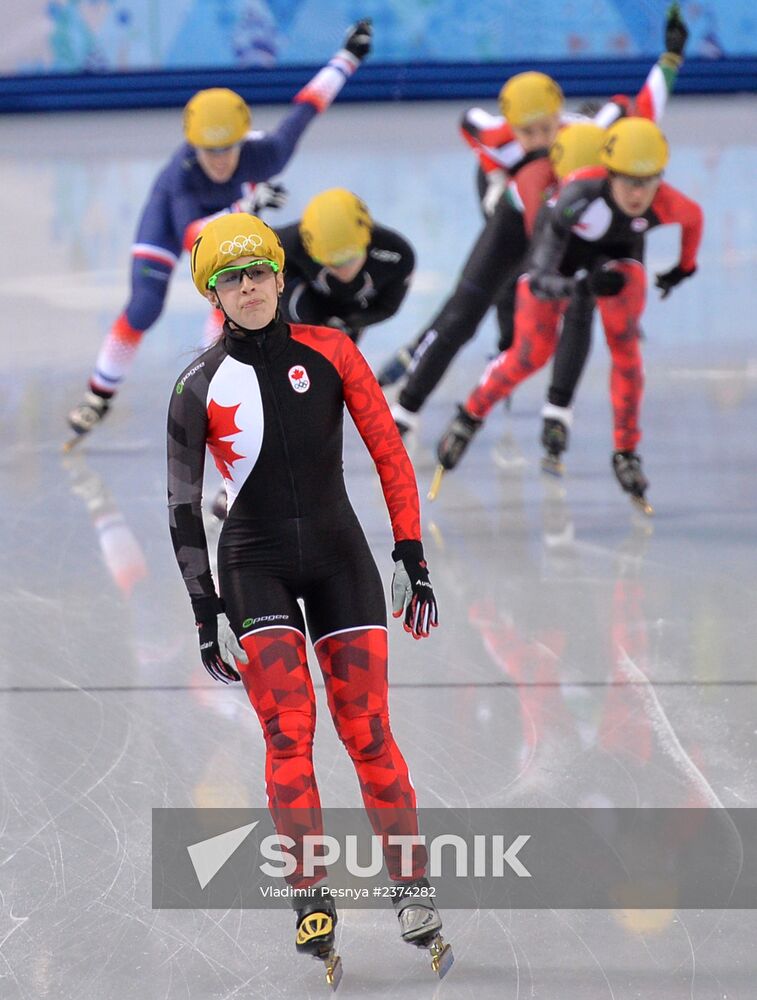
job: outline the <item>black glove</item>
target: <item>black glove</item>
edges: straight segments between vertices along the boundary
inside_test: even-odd
[[[197,623],[198,634],[201,656],[204,667],[213,678],[227,684],[241,679],[233,664],[235,658],[244,663],[250,662],[233,632],[225,613],[220,613],[217,615]]]
[[[661,299],[665,299],[673,288],[685,279],[690,277],[697,271],[696,266],[686,272],[679,264],[667,271],[656,275],[655,286],[661,290]]]
[[[675,1],[668,10],[665,28],[665,45],[666,51],[678,56],[682,56],[684,51],[689,32],[687,27],[681,16],[680,5]]]
[[[438,614],[436,602],[424,556],[422,543],[417,540],[403,540],[396,543],[392,556],[395,562],[395,568],[392,580],[392,613],[395,618],[399,618],[404,612],[404,629],[418,639],[429,635],[429,628],[438,626]]]
[[[577,279],[577,288],[587,290],[593,295],[599,297],[609,297],[617,295],[621,292],[626,282],[626,276],[620,271],[599,266],[595,266],[592,270]]]
[[[370,17],[359,21],[349,29],[345,37],[344,48],[361,62],[370,52],[372,47],[372,40],[373,32],[372,23]]]

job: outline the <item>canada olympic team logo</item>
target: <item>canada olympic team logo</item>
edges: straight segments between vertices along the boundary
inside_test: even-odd
[[[235,253],[240,256],[248,252],[255,254],[263,244],[263,238],[258,234],[241,235],[241,234],[223,242],[219,245],[219,253],[225,255]]]
[[[295,392],[302,393],[306,392],[310,387],[310,380],[305,368],[301,365],[296,365],[289,369],[288,375],[291,385]]]
[[[631,228],[633,231],[638,233],[643,232],[647,229],[649,225],[648,220],[642,217],[637,217],[631,220]]]

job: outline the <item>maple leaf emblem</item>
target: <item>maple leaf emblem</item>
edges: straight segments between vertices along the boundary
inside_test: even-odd
[[[233,406],[222,406],[211,400],[208,406],[208,428],[207,445],[210,450],[219,471],[225,479],[233,479],[229,466],[245,456],[234,451],[233,442],[226,439],[231,438],[242,432],[235,422],[236,412],[241,404],[237,404]]]
[[[303,369],[299,368],[294,368],[291,373],[293,379],[297,380],[302,379],[305,373]]]

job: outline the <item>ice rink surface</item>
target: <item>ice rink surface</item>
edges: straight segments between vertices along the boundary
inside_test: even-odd
[[[61,455],[66,410],[79,399],[102,336],[127,299],[128,252],[138,214],[154,176],[181,138],[179,111],[6,117],[0,154],[3,448],[0,452],[3,575],[0,683],[0,996],[5,1000],[233,1000],[327,996],[319,964],[295,955],[290,912],[152,911],[150,894],[151,808],[158,806],[264,806],[262,738],[243,691],[214,684],[200,666],[191,612],[170,544],[165,507],[164,426],[172,382],[199,346],[206,311],[181,260],[163,317],[146,338],[134,370],[105,425],[67,459]],[[511,414],[496,410],[456,474],[447,477],[437,502],[424,505],[424,539],[443,624],[428,642],[412,643],[397,624],[390,625],[393,728],[424,806],[757,806],[757,663],[755,471],[757,467],[757,217],[757,98],[733,96],[715,100],[672,98],[664,123],[673,149],[667,179],[703,204],[707,220],[697,275],[661,302],[651,294],[645,320],[646,390],[641,448],[656,517],[640,520],[612,477],[607,352],[599,329],[578,399],[567,477],[548,481],[538,470],[543,373],[516,392]],[[626,914],[603,911],[448,912],[443,916],[457,963],[443,984],[435,980],[422,955],[402,943],[390,911],[348,910],[338,926],[338,944],[346,970],[339,996],[497,1000],[749,1000],[757,995],[755,911]],[[452,284],[480,223],[473,182],[473,158],[455,131],[463,104],[337,106],[312,125],[284,177],[292,198],[272,223],[293,221],[313,193],[337,184],[357,191],[380,221],[405,233],[419,253],[414,287],[399,316],[367,333],[361,346],[374,365],[421,329]],[[477,377],[496,340],[490,320],[433,397],[409,448],[425,496],[439,432]],[[351,428],[345,456],[350,491],[388,585],[391,573],[389,522],[369,457]],[[359,806],[358,785],[320,693],[315,760],[324,806]],[[647,264],[656,272],[676,263],[677,231],[651,233]],[[260,108],[255,124],[270,127],[286,109]]]

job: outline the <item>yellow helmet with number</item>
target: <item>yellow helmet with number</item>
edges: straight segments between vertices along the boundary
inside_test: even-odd
[[[334,188],[319,193],[307,204],[298,227],[305,250],[312,259],[324,265],[336,267],[362,254],[370,243],[373,226],[373,221],[365,204],[358,196],[343,188]]]
[[[499,104],[502,115],[515,127],[527,126],[541,118],[558,114],[562,108],[564,101],[563,94],[558,84],[550,77],[540,72],[529,71],[512,76],[502,88],[499,95]]]
[[[561,180],[574,171],[581,168],[600,164],[600,154],[606,135],[605,129],[590,122],[574,122],[562,128],[550,148],[549,157],[556,176]]]
[[[185,139],[193,146],[201,148],[216,149],[232,146],[241,141],[251,126],[251,113],[244,99],[234,91],[224,88],[213,88],[198,91],[185,106],[183,119]]]
[[[622,118],[607,130],[600,156],[601,164],[614,173],[635,177],[649,177],[661,173],[668,161],[669,155],[668,145],[664,135],[657,125],[649,119],[637,117]]]
[[[245,213],[229,213],[212,220],[204,226],[194,243],[190,257],[192,279],[199,292],[204,295],[211,277],[224,267],[228,267],[241,257],[248,257],[274,265],[274,271],[282,271],[286,256],[277,234],[259,218]]]

